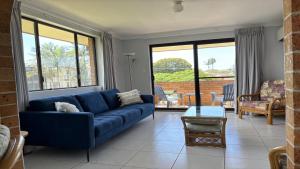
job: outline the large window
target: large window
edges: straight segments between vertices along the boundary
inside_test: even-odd
[[[96,63],[95,56],[95,41],[93,37],[74,32],[36,21],[23,18],[22,21],[23,45],[24,49],[24,64],[25,62],[27,80],[29,91],[66,88],[97,85]]]

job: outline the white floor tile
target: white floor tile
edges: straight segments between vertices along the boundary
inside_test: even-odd
[[[164,169],[171,168],[177,157],[177,154],[167,153],[148,152],[139,152],[125,165],[127,166],[138,167],[151,168]]]
[[[263,140],[259,137],[255,136],[244,135],[240,135],[236,134],[237,135],[231,134],[233,135],[226,135],[226,142],[229,146],[229,144],[234,145],[258,145],[263,146],[264,144]]]
[[[180,154],[180,155],[176,161],[174,167],[173,165],[173,169],[201,169],[199,168],[208,169],[220,169],[224,168],[224,158],[220,157],[201,156],[200,156],[193,154]]]
[[[183,143],[179,143],[166,141],[153,141],[145,144],[141,149],[141,151],[151,151],[155,152],[170,153],[176,153],[176,154],[180,153],[181,150],[183,146]]]
[[[225,153],[225,157],[234,158],[242,158],[255,159],[259,159],[268,160],[268,152],[266,147],[264,146],[260,146],[254,145],[256,146],[242,145],[227,145]]]
[[[269,162],[268,160],[250,159],[232,158],[226,158],[225,169],[269,169]]]
[[[137,151],[129,150],[123,150],[108,148],[110,149],[98,150],[92,151],[91,156],[91,162],[107,164],[116,165],[122,165],[126,163],[135,155]]]
[[[181,154],[200,155],[206,156],[219,157],[224,157],[225,151],[225,149],[223,148],[211,147],[189,146],[184,146],[182,150]]]
[[[102,164],[96,163],[83,163],[85,164],[80,164],[80,165],[72,169],[121,169],[121,166],[111,165]]]
[[[286,138],[284,137],[262,137],[263,142],[264,142],[268,149],[271,149],[275,147],[282,146],[286,144]]]

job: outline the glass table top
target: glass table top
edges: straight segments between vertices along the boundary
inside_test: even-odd
[[[219,106],[192,106],[181,116],[186,117],[191,117],[200,118],[198,117],[207,118],[224,118],[226,117],[225,110],[223,107]]]

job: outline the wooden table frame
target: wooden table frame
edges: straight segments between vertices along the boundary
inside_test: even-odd
[[[226,137],[225,135],[227,118],[226,117],[222,118],[214,118],[194,117],[188,117],[182,116],[181,119],[183,123],[184,127],[185,137],[185,141],[187,146],[210,146],[221,147],[225,148],[226,146]],[[205,120],[210,121],[208,120],[219,121],[222,123],[221,130],[220,132],[210,132],[194,131],[190,131],[187,127],[185,122],[189,120],[194,120],[192,121],[198,120],[200,121]],[[208,140],[215,139],[220,140],[220,142],[197,142],[196,140],[197,138],[201,138],[208,139]]]

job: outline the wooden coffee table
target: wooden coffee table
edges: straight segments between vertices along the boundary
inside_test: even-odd
[[[192,106],[183,114],[181,118],[184,126],[186,146],[193,146],[197,145],[202,146],[207,146],[226,147],[225,130],[226,122],[227,120],[225,111],[223,107],[217,106]]]

